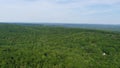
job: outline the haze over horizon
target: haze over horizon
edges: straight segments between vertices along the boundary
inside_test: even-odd
[[[39,23],[39,22],[62,23],[72,23],[89,24],[120,24],[120,0],[87,0],[0,0],[0,22],[35,22]]]

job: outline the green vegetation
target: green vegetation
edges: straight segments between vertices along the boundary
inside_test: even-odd
[[[24,25],[26,26],[21,25],[9,24],[0,24],[0,68],[120,68],[120,33],[108,32],[95,30],[91,30],[75,28],[53,27],[37,25],[39,26],[30,26]]]

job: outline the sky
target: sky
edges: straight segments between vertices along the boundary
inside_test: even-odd
[[[0,0],[0,22],[15,22],[38,23],[44,23],[42,22],[51,23],[71,23],[94,24],[120,24],[120,0]]]

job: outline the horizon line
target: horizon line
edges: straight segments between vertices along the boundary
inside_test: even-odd
[[[4,23],[9,24],[82,24],[95,25],[120,25],[120,24],[108,23],[66,23],[60,22],[62,23],[58,22],[0,22],[1,25],[1,23],[6,24]]]

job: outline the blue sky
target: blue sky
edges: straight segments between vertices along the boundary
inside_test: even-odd
[[[78,23],[99,24],[120,24],[120,0],[0,0],[0,22],[35,22],[40,23],[38,22],[62,23]]]

